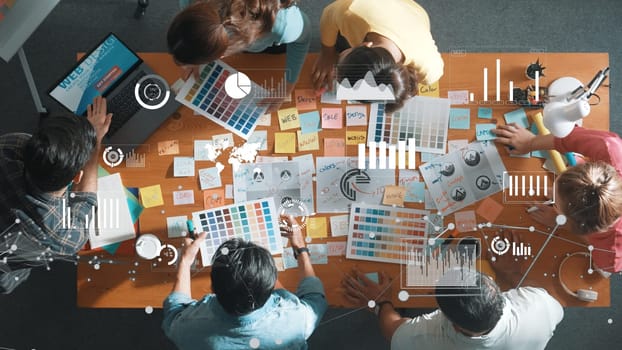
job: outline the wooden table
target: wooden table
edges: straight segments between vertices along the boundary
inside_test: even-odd
[[[181,156],[192,156],[194,139],[211,139],[212,135],[229,132],[201,116],[195,116],[189,109],[182,107],[161,126],[137,151],[147,154],[147,168],[106,168],[111,172],[120,172],[125,186],[136,187],[161,184],[165,205],[144,210],[140,218],[140,233],[156,233],[164,241],[180,247],[181,239],[167,239],[166,217],[189,214],[203,209],[202,197],[197,178],[173,178],[173,156],[157,156],[157,142],[168,140],[179,140]],[[523,88],[533,83],[524,76],[525,66],[539,58],[546,70],[540,86],[546,86],[555,79],[567,75],[573,76],[585,83],[589,82],[597,70],[608,66],[608,54],[602,53],[460,53],[442,54],[445,61],[445,73],[440,82],[441,97],[447,97],[447,91],[466,90],[474,93],[477,101],[483,96],[482,69],[488,67],[489,74],[489,101],[495,100],[495,59],[501,58],[501,97],[506,100],[508,95],[508,80],[513,80],[514,86]],[[77,284],[77,304],[82,307],[118,307],[141,308],[147,306],[159,307],[170,290],[175,277],[175,269],[163,262],[142,260],[134,256],[111,255],[100,252],[84,252],[78,267]],[[559,264],[566,253],[586,250],[563,240],[553,238],[529,275],[528,283],[544,287],[565,306],[610,306],[610,284],[608,279],[586,274],[587,262],[584,258],[570,259],[564,273],[566,283],[573,289],[592,287],[600,293],[598,301],[590,304],[584,303],[564,293],[556,276]],[[334,306],[350,306],[339,292],[341,278],[355,265],[364,271],[385,271],[395,277],[399,277],[400,265],[349,260],[344,257],[329,257],[329,265],[315,265],[315,271],[324,283],[329,303]],[[284,55],[248,54],[228,58],[227,62],[237,69],[283,67]],[[169,55],[161,53],[145,53],[140,56],[171,83],[180,77],[181,72]],[[584,121],[586,127],[606,130],[609,126],[609,87],[602,87],[598,92],[602,100]],[[508,225],[530,225],[523,205],[506,205],[498,221]],[[542,160],[537,158],[510,158],[502,147],[497,147],[508,170],[541,169]],[[456,107],[471,108],[471,130],[450,130],[449,139],[474,139],[474,124],[488,121],[477,117],[477,103]],[[194,273],[192,284],[194,298],[210,292],[209,268]],[[181,188],[195,190],[195,205],[173,206],[172,192]],[[398,307],[429,307],[434,305],[434,298],[411,298],[406,302],[397,301],[399,285],[393,288],[394,301]],[[516,109],[516,105],[488,102],[485,106],[493,108],[493,116],[499,123],[503,123],[503,113]],[[297,88],[311,88],[309,73],[316,54],[309,54]],[[279,279],[287,289],[294,291],[298,280],[295,269],[279,273]],[[542,234],[524,232],[524,239],[531,243],[535,254],[547,237]],[[345,128],[338,130],[323,130],[319,137],[345,137]],[[223,184],[232,184],[231,166],[227,166],[221,175]],[[256,82],[267,78],[258,70],[250,70],[246,73]],[[277,116],[273,113],[272,124],[268,129],[269,135],[278,130]],[[259,155],[270,155],[274,149],[274,139],[268,138],[268,151],[261,151]],[[95,256],[103,262],[97,271],[89,262]],[[196,169],[214,166],[212,162],[196,161]],[[347,146],[347,156],[357,156],[357,146]],[[344,238],[314,239],[314,244],[346,239]],[[578,239],[562,230],[561,237],[571,240]],[[409,203],[409,207],[423,209],[423,204]],[[502,204],[501,192],[492,197]],[[323,155],[322,142],[321,149],[313,154],[317,156]],[[454,221],[451,215],[445,219],[445,223]],[[479,236],[475,231],[463,236]],[[464,209],[477,209],[478,203]],[[236,136],[236,145],[244,141]],[[528,110],[530,116],[537,110]]]

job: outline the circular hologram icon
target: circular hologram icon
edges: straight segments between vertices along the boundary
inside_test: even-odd
[[[371,309],[375,308],[376,304],[377,303],[373,300],[369,300],[367,304],[367,306]]]
[[[164,106],[170,98],[170,88],[167,82],[161,76],[154,74],[150,74],[143,77],[136,83],[134,91],[136,100],[141,107],[151,110],[155,110]]]
[[[494,237],[491,243],[491,249],[495,254],[499,255],[503,255],[509,251],[510,247],[510,243],[508,239],[506,238],[502,238],[498,236]]]
[[[225,81],[225,91],[230,98],[236,99],[240,99],[246,97],[251,92],[252,86],[250,78],[245,74],[241,72],[237,72],[229,76]]]
[[[398,293],[398,299],[403,302],[406,302],[408,300],[409,296],[408,292],[404,290],[403,290]]]
[[[112,146],[109,146],[104,149],[103,155],[103,159],[104,163],[110,167],[115,167],[119,165],[123,162],[124,158],[124,154],[122,150],[119,148],[114,149]]]
[[[556,221],[557,225],[564,225],[567,221],[567,219],[565,215],[560,215],[562,214],[558,215],[557,214]]]

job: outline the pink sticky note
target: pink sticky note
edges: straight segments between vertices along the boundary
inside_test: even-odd
[[[299,111],[312,110],[317,109],[317,104],[315,91],[311,89],[301,89],[295,91],[295,99],[296,107]]]
[[[503,206],[496,201],[490,198],[485,198],[481,203],[476,212],[479,215],[485,219],[489,222],[494,222],[503,210]]]
[[[477,227],[475,212],[471,210],[467,210],[469,211],[455,212],[454,216],[456,228],[459,232],[468,232],[476,230],[476,225]]]
[[[324,156],[328,157],[331,156],[338,156],[340,157],[345,156],[346,150],[345,140],[341,138],[324,138]]]
[[[341,242],[327,242],[327,255],[330,256],[340,256],[345,255],[346,248],[347,244],[347,242],[343,242],[339,241]]]
[[[321,113],[322,129],[341,129],[343,125],[343,110],[340,108],[322,108]]]
[[[449,98],[452,105],[457,104],[466,104],[469,102],[468,97],[469,94],[467,90],[459,90],[457,91],[448,91],[448,98]]]

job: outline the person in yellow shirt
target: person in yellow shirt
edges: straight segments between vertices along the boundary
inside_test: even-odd
[[[338,83],[347,78],[352,85],[364,77],[367,72],[372,72],[377,84],[391,84],[395,97],[395,102],[386,104],[386,112],[391,113],[402,107],[405,101],[416,93],[417,83],[431,84],[439,80],[443,73],[444,63],[430,31],[430,23],[428,15],[424,9],[412,0],[337,0],[324,9],[320,22],[321,39],[322,49],[313,69],[312,78],[316,89],[330,88],[334,77],[333,66],[337,63],[337,77]],[[339,34],[347,40],[351,48],[338,54],[335,46]]]

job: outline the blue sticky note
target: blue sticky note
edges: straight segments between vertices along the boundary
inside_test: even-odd
[[[525,112],[524,108],[521,108],[504,114],[504,119],[505,117],[506,124],[516,123],[516,124],[525,128],[529,128],[529,125],[526,113]]]
[[[492,119],[492,108],[480,107],[478,109],[478,118],[488,119]]]
[[[464,108],[450,108],[449,118],[450,116],[449,125],[449,129],[461,129],[468,130],[470,126],[470,109]]]
[[[318,111],[313,111],[305,113],[299,115],[301,130],[301,134],[314,133],[320,131],[319,127],[320,121],[320,115]]]
[[[421,152],[421,162],[424,163],[428,162],[442,155],[428,152]]]
[[[487,123],[485,124],[476,124],[476,138],[478,141],[491,140],[495,139],[497,137],[496,136],[491,130],[497,127],[496,126],[495,124]]]
[[[406,186],[407,190],[404,199],[405,202],[412,202],[423,203],[425,200],[425,182],[418,182],[414,181],[407,184]]]
[[[311,261],[312,264],[328,264],[328,249],[326,244],[309,244],[307,247],[309,248]]]

